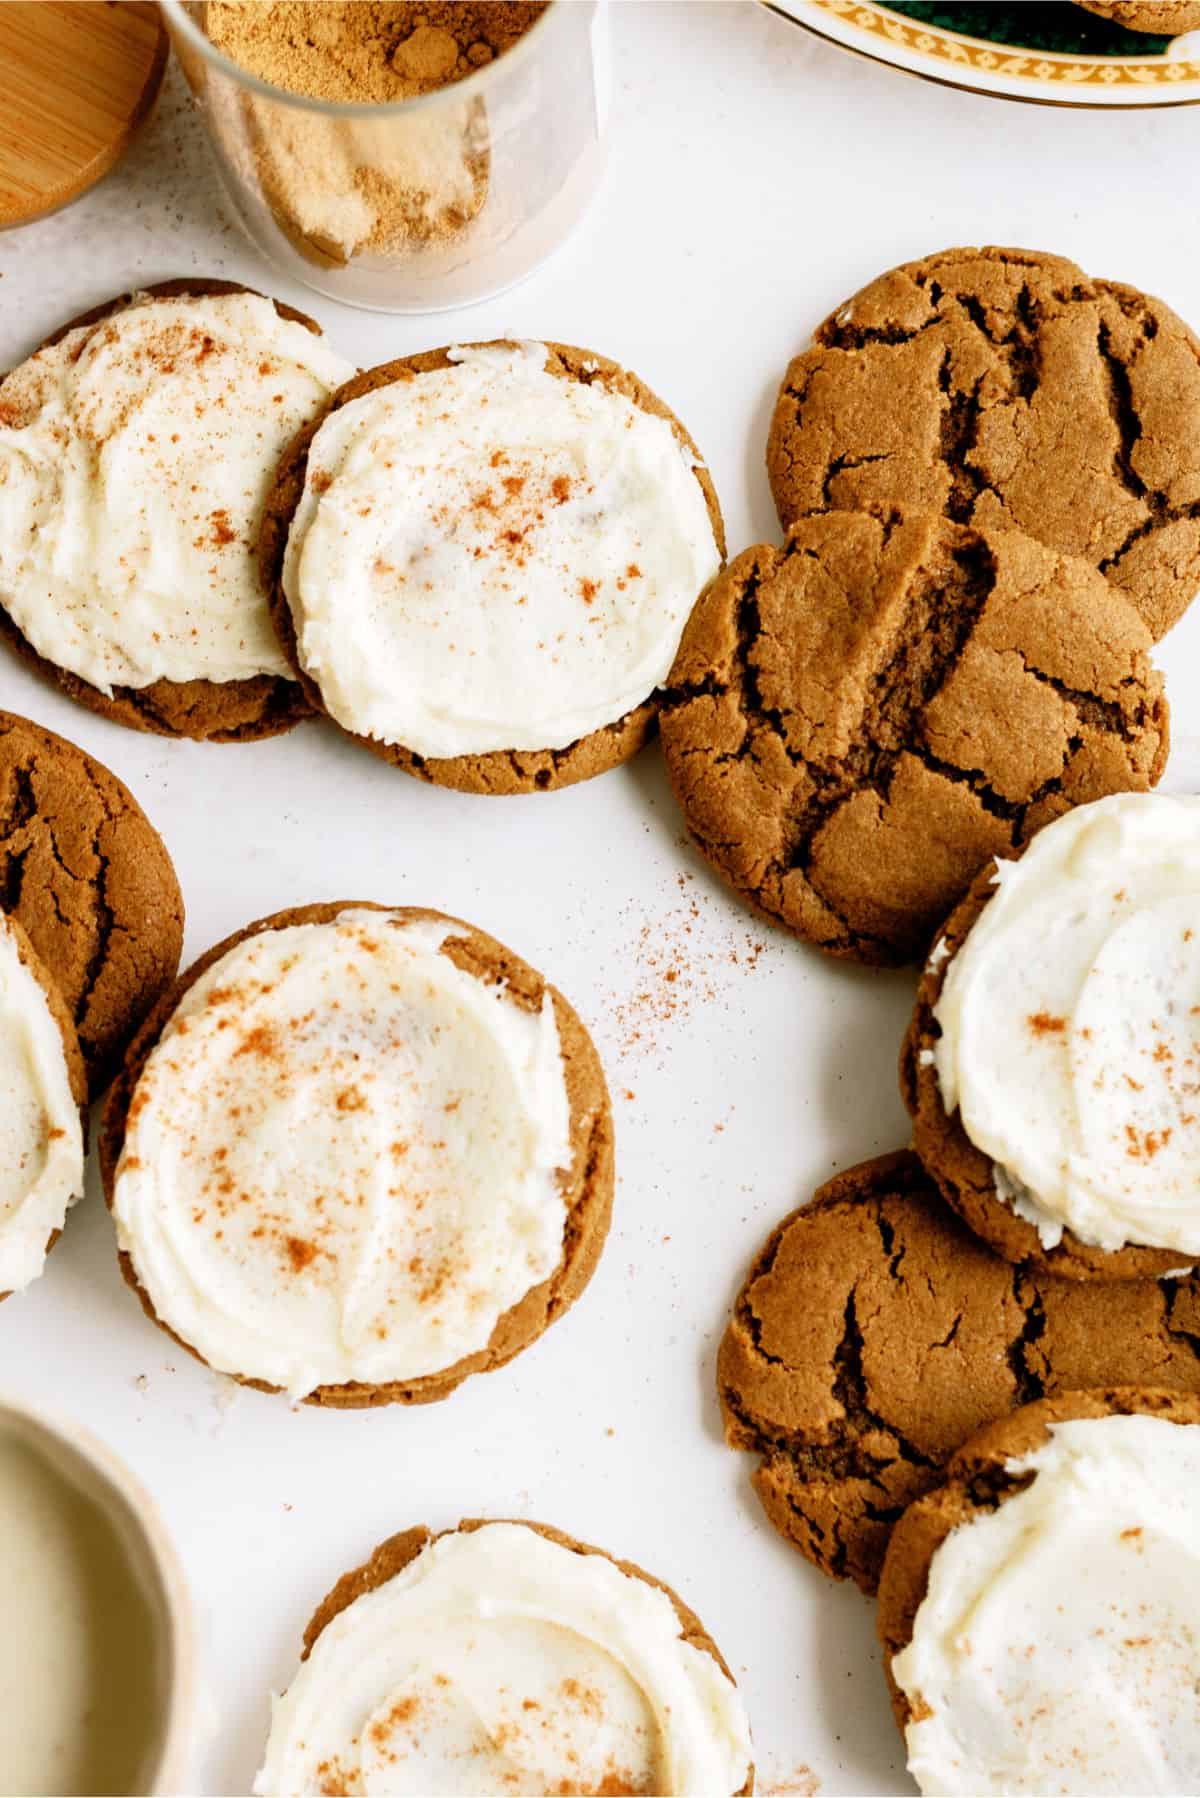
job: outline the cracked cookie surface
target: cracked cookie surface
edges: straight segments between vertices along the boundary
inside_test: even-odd
[[[901,1054],[900,1091],[913,1122],[913,1146],[942,1195],[978,1237],[1011,1263],[1022,1262],[1071,1280],[1120,1280],[1160,1277],[1188,1259],[1177,1251],[1133,1245],[1110,1251],[1087,1244],[1067,1228],[1055,1248],[1045,1249],[1035,1225],[1023,1218],[997,1196],[993,1160],[969,1139],[958,1112],[946,1113],[932,1053],[940,1031],[933,1015],[954,957],[996,889],[994,863],[982,870],[939,934],[939,953],[923,970],[914,1012]]]
[[[552,790],[596,776],[632,758],[651,737],[658,719],[660,696],[656,692],[620,718],[560,749],[508,750],[433,758],[348,730],[344,733],[385,761],[425,781],[463,791],[502,795]],[[266,506],[259,546],[260,575],[281,644],[311,708],[327,714],[320,688],[299,662],[295,627],[282,582],[289,529],[305,488],[309,448],[326,418],[341,407],[381,387],[453,365],[455,345],[398,359],[360,374],[343,386],[318,416],[298,434],[282,458]],[[558,378],[598,384],[625,396],[643,411],[666,420],[694,463],[695,478],[701,487],[721,560],[726,548],[723,519],[714,486],[693,439],[668,407],[633,374],[594,352],[546,340],[547,370]],[[507,339],[466,348],[511,348]]]
[[[0,712],[0,905],[22,925],[35,951],[56,982],[79,1038],[93,1097],[106,1084],[130,1038],[176,974],[182,943],[184,909],[178,881],[163,842],[127,788],[106,768],[71,743],[20,717]]]
[[[670,779],[693,834],[713,866],[757,908],[827,951],[881,964],[915,959],[985,861],[1011,850],[1071,805],[1158,781],[1167,753],[1167,709],[1145,626],[1124,596],[1080,559],[1061,557],[1017,532],[973,529],[929,515],[885,523],[864,513],[832,512],[797,523],[782,550],[758,545],[736,558],[700,599],[688,623],[665,697],[660,730]]]
[[[718,1386],[728,1444],[760,1457],[753,1481],[770,1523],[821,1571],[874,1592],[891,1529],[907,1505],[939,1484],[950,1457],[981,1428],[1042,1397],[1091,1385],[1153,1386],[1200,1394],[1200,1283],[1195,1278],[1082,1284],[1011,1265],[989,1252],[943,1203],[913,1153],[903,1152],[869,1161],[834,1178],[771,1233],[743,1285],[718,1355]]]
[[[1128,593],[1156,639],[1170,629],[1200,588],[1200,340],[1166,305],[1127,286],[1091,279],[1069,260],[1022,250],[962,248],[901,266],[871,283],[819,327],[813,344],[788,367],[771,423],[766,466],[784,527],[813,511],[835,507],[889,512],[895,507],[936,509],[960,523],[1021,529],[1056,551],[1084,557]]]
[[[1077,0],[1085,10],[1116,23],[1128,30],[1172,36],[1200,28],[1200,3],[1196,0]]]

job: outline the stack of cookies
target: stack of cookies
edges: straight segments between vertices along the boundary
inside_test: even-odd
[[[695,836],[719,872],[754,906],[828,952],[874,963],[924,962],[900,1069],[914,1146],[842,1173],[771,1232],[746,1279],[720,1349],[718,1376],[728,1442],[758,1457],[754,1482],[771,1523],[824,1573],[876,1593],[888,1676],[913,1775],[924,1792],[1175,1791],[1195,1789],[1197,1556],[1191,1494],[1200,1448],[1200,1205],[1200,799],[1153,795],[1168,749],[1166,697],[1149,653],[1200,588],[1200,342],[1162,304],[1045,255],[954,251],[885,275],[835,314],[787,371],[774,416],[767,461],[787,540],[738,555],[698,602],[673,670],[662,730],[668,769]]]

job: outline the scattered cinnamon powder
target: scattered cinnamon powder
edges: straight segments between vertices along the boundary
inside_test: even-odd
[[[633,986],[613,995],[608,1011],[618,1030],[617,1053],[623,1060],[662,1052],[696,1005],[710,1006],[721,1000],[730,967],[753,973],[769,945],[754,932],[716,933],[701,903],[702,888],[693,886],[693,875],[680,873],[676,879],[682,902],[663,911],[630,932],[632,954],[624,963],[633,976]]]
[[[820,1781],[809,1766],[800,1763],[784,1775],[770,1778],[763,1788],[764,1798],[815,1798],[820,1790]]]
[[[1030,1030],[1036,1035],[1043,1036],[1064,1034],[1068,1024],[1064,1017],[1051,1015],[1044,1012],[1038,1012],[1029,1016],[1027,1020]]]
[[[414,1693],[395,1701],[384,1718],[376,1720],[370,1727],[370,1733],[376,1744],[382,1746],[386,1744],[394,1730],[401,1725],[409,1723],[417,1716],[421,1708],[420,1701]]]
[[[294,1236],[288,1236],[285,1240],[285,1248],[293,1270],[298,1273],[304,1270],[315,1258],[318,1251],[313,1242]]]
[[[278,1034],[274,1026],[264,1022],[253,1026],[246,1034],[234,1053],[234,1059],[247,1055],[254,1055],[268,1060],[279,1055],[281,1047]]]

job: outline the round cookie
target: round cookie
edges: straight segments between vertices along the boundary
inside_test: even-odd
[[[560,1260],[549,1276],[532,1285],[499,1317],[484,1347],[436,1370],[406,1379],[323,1383],[299,1394],[307,1404],[346,1408],[432,1402],[447,1397],[467,1376],[502,1366],[535,1341],[580,1296],[595,1268],[609,1228],[614,1176],[612,1118],[603,1071],[587,1031],[563,996],[523,961],[490,936],[460,921],[428,909],[339,901],[287,910],[255,922],[213,947],[179,978],[145,1022],[109,1095],[98,1151],[106,1201],[112,1211],[127,1133],[139,1105],[138,1082],[169,1021],[194,985],[230,952],[262,934],[310,924],[330,924],[344,912],[386,914],[406,924],[428,923],[448,930],[439,952],[486,988],[501,987],[519,1012],[538,1013],[549,998],[561,1050],[569,1129],[570,1169],[559,1171],[558,1182],[566,1210]],[[202,1361],[205,1357],[160,1316],[131,1253],[119,1246],[120,1269],[149,1317]],[[298,1276],[325,1252],[317,1246],[318,1219],[307,1238],[285,1238],[292,1273]],[[257,1026],[245,1036],[238,1052],[270,1060],[277,1053],[270,1024]],[[420,1289],[418,1304],[438,1303],[441,1270],[421,1268],[414,1260],[407,1269]],[[265,1391],[281,1390],[276,1383],[228,1368],[240,1383]],[[339,1113],[362,1110],[360,1096],[348,1090],[336,1101]],[[402,1168],[408,1146],[399,1141],[390,1146]]]
[[[254,741],[286,731],[311,712],[297,682],[267,673],[226,681],[158,679],[145,686],[111,685],[108,691],[47,659],[32,644],[0,604],[0,635],[28,665],[86,707],[128,727],[168,736],[222,742]],[[245,294],[266,298],[237,282],[184,278],[153,284],[99,305],[64,325],[39,346],[39,350],[50,350],[75,330],[100,325],[146,297],[159,300]],[[247,551],[231,537],[227,513],[214,512],[211,538],[213,557]],[[323,334],[317,322],[279,300],[269,300],[278,318],[296,323],[320,339]],[[17,403],[0,381],[0,424],[20,423],[12,410]]]
[[[934,1558],[953,1533],[988,1518],[1043,1476],[1011,1467],[1050,1445],[1054,1426],[1112,1418],[1147,1417],[1178,1426],[1200,1425],[1200,1397],[1153,1388],[1128,1385],[1067,1392],[1026,1406],[980,1432],[951,1458],[934,1487],[910,1506],[893,1531],[879,1585],[877,1625],[894,1713],[902,1736],[915,1724],[934,1715],[923,1699],[914,1704],[898,1682],[894,1666],[913,1641],[919,1611],[930,1589]],[[1039,1776],[1034,1786],[1009,1767],[1005,1783],[988,1789],[1009,1791],[1046,1790],[1042,1779],[1053,1776],[1055,1792],[1095,1791],[1096,1764],[1104,1759],[1103,1745],[1094,1739],[1086,1743],[1094,1764],[1076,1768],[1062,1764],[1037,1723],[1048,1711],[1035,1708],[1039,1702],[1054,1704],[1056,1715],[1079,1721],[1071,1705],[1072,1669],[1058,1665],[1059,1680],[1053,1694],[1036,1683],[1040,1669],[1025,1672],[1029,1661],[1013,1639],[1034,1625],[1011,1612],[989,1624],[981,1617],[981,1630],[1006,1626],[1011,1633],[1003,1644],[1021,1656],[1022,1674],[1016,1682],[1021,1717],[1032,1727],[1020,1747],[1028,1756],[1041,1755],[1047,1766],[1027,1770]],[[1121,1647],[1134,1654],[1147,1645],[1148,1614],[1158,1594],[1153,1584],[1142,1587],[1149,1604],[1139,1606],[1138,1634],[1134,1636],[1128,1611],[1119,1608]],[[1002,1690],[1012,1699],[1013,1677],[1003,1665],[988,1672],[989,1697],[999,1708]],[[1124,1786],[1114,1783],[1107,1790],[1168,1790],[1174,1786]],[[1123,1671],[1154,1675],[1153,1660]],[[1120,1532],[1120,1541],[1143,1536],[1141,1527]],[[956,1750],[968,1757],[974,1745],[956,1739]],[[1143,1546],[1134,1539],[1123,1552],[1141,1556]],[[1115,1643],[1098,1647],[1101,1656],[1121,1652]],[[973,1781],[960,1789],[979,1790]],[[999,1719],[983,1718],[985,1728]]]
[[[0,905],[22,926],[58,988],[77,1032],[93,1097],[103,1089],[138,1025],[176,975],[182,943],[185,907],[165,845],[127,788],[108,770],[76,746],[23,718],[0,712]]]
[[[1174,36],[1200,29],[1200,5],[1194,0],[1078,0],[1078,4],[1091,13],[1107,19],[1131,31],[1170,36]]]
[[[841,508],[890,513],[894,508],[933,509],[982,529],[1018,527],[1057,552],[1084,557],[1126,592],[1156,639],[1170,629],[1200,588],[1200,341],[1165,304],[1119,284],[1091,280],[1074,263],[1048,254],[999,248],[957,248],[901,266],[872,282],[818,327],[813,346],[792,360],[779,393],[769,436],[766,466],[784,527],[814,511]]]
[[[505,749],[445,756],[424,756],[402,746],[338,725],[354,740],[394,766],[436,784],[476,793],[513,794],[552,790],[598,775],[631,758],[646,742],[656,723],[661,696],[655,690],[619,716],[561,748]],[[266,508],[260,543],[261,582],[271,597],[272,614],[284,650],[313,709],[329,712],[319,684],[301,663],[292,613],[284,589],[285,557],[291,525],[304,494],[311,446],[325,420],[345,406],[380,389],[454,366],[463,349],[469,352],[515,350],[521,346],[502,341],[448,347],[392,361],[355,377],[336,393],[324,412],[297,436],[282,459]],[[546,370],[558,379],[597,386],[624,397],[642,412],[667,421],[681,449],[691,457],[720,560],[725,554],[724,526],[715,490],[693,440],[673,413],[631,373],[593,352],[547,341]],[[529,526],[524,516],[515,519],[510,536],[516,549]],[[637,578],[636,563],[625,572]]]
[[[301,1664],[308,1662],[324,1633],[334,1621],[367,1594],[378,1591],[412,1565],[432,1544],[456,1536],[467,1536],[495,1527],[524,1529],[576,1557],[597,1557],[631,1580],[640,1582],[668,1599],[674,1611],[680,1642],[710,1658],[736,1695],[736,1683],[719,1649],[696,1615],[669,1586],[630,1561],[620,1559],[549,1526],[525,1520],[472,1518],[461,1521],[455,1529],[435,1532],[419,1525],[383,1541],[367,1562],[343,1576],[321,1602],[304,1632]],[[576,1680],[563,1682],[568,1716],[572,1704],[579,1704],[586,1716],[597,1717],[600,1693],[579,1692]],[[631,1771],[612,1766],[595,1790],[614,1791],[643,1790],[641,1783],[633,1784]],[[754,1792],[754,1767],[749,1764],[736,1798]],[[421,1717],[419,1704],[402,1699],[403,1721]],[[543,1706],[529,1699],[520,1708],[540,1721]],[[255,1792],[264,1793],[274,1789],[265,1781],[266,1767],[255,1783]],[[328,1769],[335,1779],[344,1777],[345,1768]],[[747,1750],[750,1740],[743,1721]]]
[[[760,1457],[753,1482],[770,1523],[822,1572],[874,1591],[891,1529],[907,1505],[938,1484],[950,1457],[979,1429],[1040,1397],[1090,1385],[1151,1385],[1200,1394],[1200,1283],[1194,1278],[1081,1284],[1008,1264],[990,1252],[943,1203],[914,1155],[906,1151],[869,1161],[834,1178],[771,1232],[740,1291],[718,1355],[718,1386],[728,1444]]]
[[[1010,850],[1067,808],[1115,790],[1147,788],[1159,779],[1167,755],[1167,708],[1145,627],[1124,596],[1081,560],[1059,556],[1019,533],[961,526],[930,514],[885,523],[865,513],[831,512],[799,521],[781,549],[759,545],[735,558],[696,604],[671,675],[660,729],[668,773],[694,838],[717,871],[758,910],[826,951],[874,963],[900,963],[923,955],[932,933],[988,858]]]
[[[1154,1278],[1180,1269],[1189,1259],[1181,1250],[1132,1244],[1109,1250],[1084,1241],[1067,1226],[1055,1247],[1045,1247],[1036,1225],[997,1196],[995,1162],[968,1137],[958,1107],[947,1113],[933,1053],[941,1032],[934,1013],[955,957],[996,892],[997,867],[994,862],[982,870],[940,934],[935,952],[923,970],[913,1016],[901,1052],[900,1089],[913,1123],[913,1146],[944,1198],[976,1235],[1010,1263],[1025,1263],[1071,1280],[1120,1280]],[[1062,1019],[1038,1012],[1029,1017],[1031,1034],[1062,1032]]]
[[[83,1157],[86,1153],[88,1129],[88,1086],[86,1069],[75,1026],[57,985],[40,959],[16,916],[5,913],[0,918],[0,931],[12,942],[21,966],[29,973],[44,997],[45,1003],[61,1042],[70,1096],[79,1115],[79,1135],[78,1190],[68,1196],[68,1207],[82,1196],[83,1174]],[[49,1253],[63,1232],[60,1225],[50,1231],[45,1243],[45,1254]],[[3,1250],[3,1233],[14,1220],[7,1206],[0,1224],[0,1254]],[[11,1296],[14,1288],[5,1289],[4,1275],[0,1275],[0,1301]],[[49,1133],[62,1136],[66,1119],[63,1126],[55,1128]],[[5,1118],[6,1130],[11,1124],[11,1118]],[[53,1113],[43,1113],[44,1121]]]

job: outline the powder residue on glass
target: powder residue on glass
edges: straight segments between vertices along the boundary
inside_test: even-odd
[[[265,201],[294,247],[319,266],[337,266],[365,256],[384,262],[454,243],[482,210],[488,191],[489,155],[485,102],[473,96],[431,109],[397,106],[393,114],[340,118],[247,92],[239,97],[242,129],[234,131]],[[208,0],[204,24],[215,46],[254,77],[300,98],[325,103],[389,104],[417,100],[457,84],[504,55],[546,11],[546,0],[461,0],[423,5],[365,0]]]

